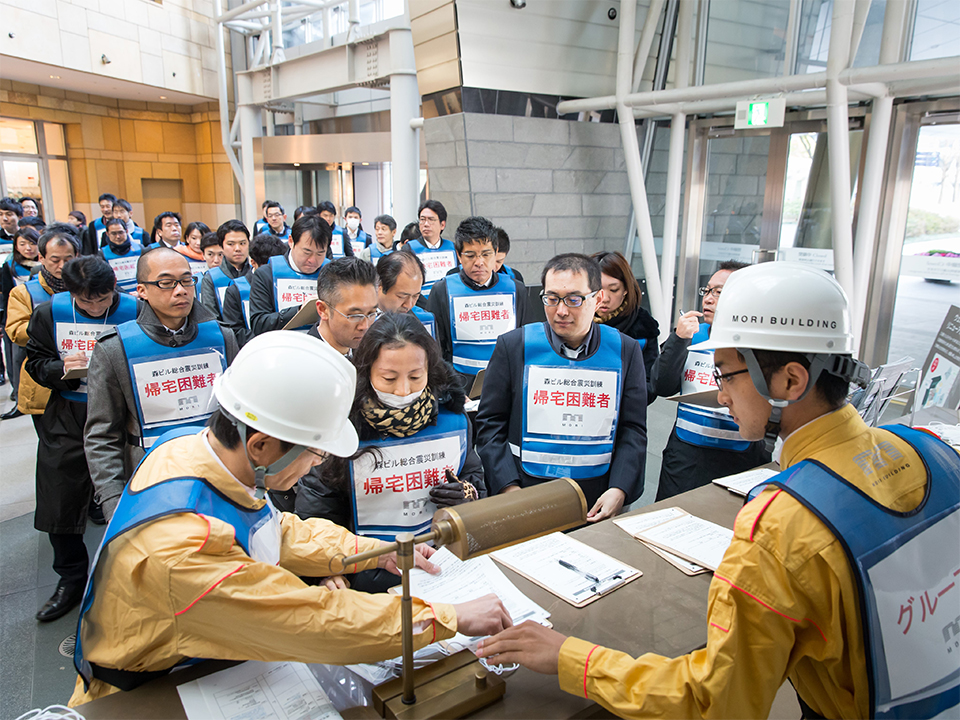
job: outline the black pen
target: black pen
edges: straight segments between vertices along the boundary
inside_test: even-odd
[[[599,578],[580,569],[575,566],[574,565],[563,560],[558,560],[559,564],[563,567],[570,570],[575,572],[583,576],[589,580],[595,583],[599,583],[600,582]]]

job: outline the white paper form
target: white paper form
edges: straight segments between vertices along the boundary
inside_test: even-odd
[[[757,468],[729,476],[714,479],[713,483],[718,485],[727,489],[735,494],[745,497],[756,485],[760,484],[778,474],[778,471],[770,468]]]
[[[558,532],[493,552],[492,557],[525,576],[572,604],[581,603],[594,595],[601,595],[637,576],[640,572],[564,534]],[[563,567],[561,560],[575,568]]]
[[[709,569],[715,571],[719,565],[733,537],[733,531],[716,524],[691,515],[687,514],[637,533],[638,538]]]
[[[618,518],[613,521],[618,527],[639,540],[637,534],[652,527],[688,514],[680,508],[673,507],[626,517]],[[656,546],[652,545],[641,540],[646,547],[685,573],[690,575],[708,572],[707,568],[698,565]]]
[[[177,687],[188,720],[334,720],[342,718],[333,706],[317,680],[303,663],[260,662],[251,661]]]

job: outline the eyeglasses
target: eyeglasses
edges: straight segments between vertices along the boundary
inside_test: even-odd
[[[179,279],[166,278],[156,281],[143,281],[142,284],[155,286],[162,290],[173,290],[179,285],[185,288],[191,288],[196,286],[197,282],[197,278],[192,276]]]
[[[750,369],[745,369],[725,374],[721,374],[718,369],[714,368],[713,375],[714,379],[719,390],[722,390],[723,384],[725,380],[740,374],[748,373]]]
[[[561,301],[568,307],[575,308],[581,307],[586,300],[596,295],[600,290],[584,295],[576,294],[572,294],[562,297],[552,294],[548,294],[544,291],[541,291],[540,296],[544,305],[550,307],[558,307]]]
[[[379,313],[379,310],[375,310],[367,314],[362,314],[362,313],[346,315],[334,307],[333,309],[339,314],[353,324],[357,325],[366,320],[373,322],[377,317]]]
[[[111,231],[107,234],[113,238],[121,238],[126,236],[126,230],[120,230],[118,231]]]
[[[431,224],[439,221],[439,217],[434,217],[422,216],[418,218],[420,224]]]
[[[283,218],[282,217],[282,213],[278,212],[273,212],[275,213],[267,213],[266,218],[269,219],[274,219],[274,220]]]
[[[489,250],[479,253],[479,254],[472,252],[461,253],[460,258],[473,261],[479,257],[485,260],[489,260],[494,258],[496,254],[494,250]]]
[[[698,289],[698,294],[702,297],[709,295],[711,295],[716,298],[720,297],[722,290],[722,286],[712,287],[707,287],[705,286]]]

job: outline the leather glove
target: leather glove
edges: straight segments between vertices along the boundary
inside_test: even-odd
[[[438,507],[448,507],[457,505],[477,499],[478,495],[476,489],[471,483],[459,480],[452,471],[446,470],[446,476],[447,482],[439,484],[431,488],[429,492],[430,498]]]

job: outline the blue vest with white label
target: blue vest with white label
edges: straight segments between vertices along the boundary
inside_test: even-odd
[[[342,227],[338,225],[334,224],[332,228],[331,239],[331,252],[334,259],[337,259],[345,256],[344,243],[347,242],[346,236]]]
[[[430,487],[446,482],[443,469],[448,466],[459,475],[464,463],[467,451],[467,419],[463,413],[454,413],[440,406],[436,423],[425,427],[412,436],[401,438],[390,436],[360,443],[360,448],[373,447],[388,455],[404,454],[396,468],[376,467],[362,477],[355,471],[356,461],[350,463],[352,494],[352,507],[355,533],[390,541],[400,532],[423,533],[429,528],[436,508],[426,495]],[[418,457],[429,452],[425,444],[443,438],[455,438],[460,446],[457,458],[436,458],[428,478],[423,469],[407,474],[405,467],[423,467],[427,461],[420,462]],[[367,509],[362,498],[372,496],[381,499],[397,497],[387,508]],[[374,453],[360,458],[359,462],[372,459],[379,463],[389,459]],[[405,498],[412,489],[422,491],[413,499]]]
[[[732,451],[743,452],[749,449],[752,444],[740,435],[738,426],[727,412],[678,402],[676,428],[677,437],[684,442],[697,446]],[[688,351],[684,372],[707,373],[711,378],[714,369],[713,360],[713,351]],[[710,324],[701,324],[698,331],[691,340],[691,345],[709,340]]]
[[[371,259],[375,265],[377,260],[382,257],[390,254],[395,251],[392,248],[386,251],[382,251],[378,242],[374,241],[369,245]]]
[[[206,275],[211,278],[214,288],[214,298],[218,313],[222,315],[222,300],[227,288],[234,281],[222,270],[223,269],[219,266],[207,271]]]
[[[315,284],[320,272],[320,268],[312,274],[307,274],[301,273],[293,269],[285,255],[284,256],[272,256],[269,261],[273,273],[275,296],[275,307],[278,312],[281,310],[281,300],[278,280],[285,279],[289,279],[310,280],[314,281],[314,289],[313,294],[317,294]],[[294,329],[306,332],[310,327],[309,324]],[[321,267],[328,263],[326,259]]]
[[[457,256],[455,247],[453,242],[442,237],[438,248],[429,248],[422,242],[419,239],[408,242],[406,246],[412,250],[416,254],[421,255],[425,255],[433,253],[451,253],[453,258],[454,263],[453,267],[458,268],[460,265]],[[422,293],[424,297],[428,297],[433,286],[440,278],[438,277],[429,281],[425,276],[422,288]]]
[[[502,265],[500,274],[504,274],[513,279],[516,279],[516,275],[514,270],[510,267],[506,265]]]
[[[523,327],[524,342],[523,428],[519,452],[522,469],[529,475],[542,478],[556,478],[567,477],[578,480],[602,476],[608,472],[612,459],[622,385],[622,341],[620,331],[601,325],[595,325],[600,335],[599,349],[591,356],[581,360],[572,360],[556,353],[548,340],[544,322]],[[570,434],[532,432],[530,428],[530,413],[539,400],[531,395],[530,379],[531,367],[557,371],[557,379],[563,381],[564,371],[605,371],[616,373],[615,392],[607,392],[604,402],[612,415],[609,426],[585,435],[571,429]],[[572,390],[573,385],[558,385],[555,392],[564,394],[564,404],[556,412],[571,416],[571,427],[575,427],[579,410],[569,411],[569,407],[585,408],[583,394],[591,394],[588,407],[598,407],[599,398],[593,390],[582,391],[584,385],[576,384],[577,390]]]
[[[416,305],[411,307],[411,313],[419,320],[434,339],[436,339],[435,320],[435,316],[431,313]]]
[[[31,269],[15,262],[11,256],[7,263],[10,268],[11,274],[16,285],[20,285],[26,283],[31,277]],[[0,249],[0,254],[2,254],[4,250]]]
[[[140,227],[135,225],[134,230],[130,234],[131,239],[138,244],[142,244],[144,233],[143,229]]]
[[[233,284],[238,290],[240,295],[243,318],[246,329],[250,329],[249,305],[250,301],[250,293],[251,287],[249,282],[245,276],[241,275],[234,280]]]
[[[455,298],[468,297],[472,299],[506,295],[513,299],[511,310],[513,321],[511,330],[516,328],[516,318],[518,303],[516,283],[505,278],[482,290],[474,290],[466,286],[458,272],[445,277],[449,299],[450,327],[454,368],[459,372],[467,375],[474,376],[487,366],[496,344],[496,338],[480,341],[466,341],[458,337],[455,307]],[[498,277],[495,273],[494,278]]]
[[[56,346],[62,358],[79,350],[87,351],[87,347],[77,348],[64,348],[64,341],[70,338],[61,337],[61,332],[66,330],[65,325],[80,325],[97,333],[94,340],[101,334],[123,323],[137,320],[138,301],[133,296],[120,293],[117,306],[112,313],[101,319],[92,319],[76,312],[71,294],[67,292],[55,294],[51,299],[51,306]],[[82,379],[79,389],[75,391],[60,390],[59,394],[66,399],[78,402],[87,402],[87,379]],[[92,342],[88,348],[92,351]]]
[[[109,243],[102,248],[101,252],[105,260],[114,268],[122,260],[129,260],[133,258],[139,258],[142,252],[142,248],[139,244],[131,242],[131,249],[126,253],[121,255],[113,251]],[[133,276],[125,279],[117,278],[117,288],[123,292],[130,293],[136,289],[137,282],[135,272]]]
[[[51,299],[52,296],[40,283],[38,274],[23,284],[31,299],[34,311],[38,305]]]
[[[350,240],[348,235],[345,231],[344,236],[344,242],[350,242],[355,255],[355,256],[359,256],[360,252],[370,244],[370,236],[364,231],[358,229],[356,240]]]
[[[104,550],[114,540],[128,531],[170,515],[185,513],[192,513],[216,518],[232,526],[235,531],[235,540],[248,555],[252,556],[251,540],[257,531],[271,521],[275,511],[269,503],[258,510],[245,508],[232,502],[202,478],[186,476],[164,481],[137,492],[131,491],[131,483],[127,484],[94,558],[80,609],[74,656],[74,664],[87,690],[92,679],[97,677],[111,684],[119,681],[129,686],[115,685],[124,689],[131,689],[146,681],[166,674],[169,670],[146,672],[108,670],[104,672],[84,659],[82,644],[82,626],[86,614],[94,602],[96,569]],[[186,435],[193,435],[203,429],[196,427],[182,427],[165,433],[144,457],[165,442]],[[181,662],[176,666],[195,664],[201,660],[195,659]]]
[[[210,375],[219,376],[226,367],[226,353],[224,337],[216,320],[210,320],[197,324],[197,337],[191,342],[179,347],[170,347],[156,342],[147,335],[136,321],[123,323],[116,327],[127,359],[129,374],[135,397],[143,447],[148,448],[164,433],[179,426],[190,425],[202,425],[211,414],[215,406]],[[178,419],[165,418],[157,419],[145,417],[141,395],[141,385],[143,381],[137,379],[137,367],[152,362],[181,358],[185,359],[215,353],[219,364],[198,369],[203,380],[202,386],[194,386],[209,400],[200,407],[184,411]],[[162,384],[166,376],[158,376],[156,383]],[[174,380],[171,375],[166,381]]]
[[[816,515],[840,541],[857,581],[870,688],[870,718],[932,718],[960,705],[960,662],[956,661],[960,640],[957,596],[938,598],[949,593],[960,593],[957,577],[960,570],[960,458],[950,446],[927,433],[898,425],[883,427],[915,448],[927,469],[925,496],[917,508],[908,512],[896,512],[877,503],[824,465],[811,459],[801,462],[751,490],[747,501],[756,497],[768,484],[783,489]],[[920,682],[904,685],[904,659],[915,658],[924,668]],[[946,601],[946,612],[935,620],[934,609],[938,601]],[[926,636],[919,634],[924,621],[936,625]],[[889,661],[897,660],[893,677],[889,672]],[[934,606],[921,607],[932,595]],[[907,636],[912,626],[918,634]]]

